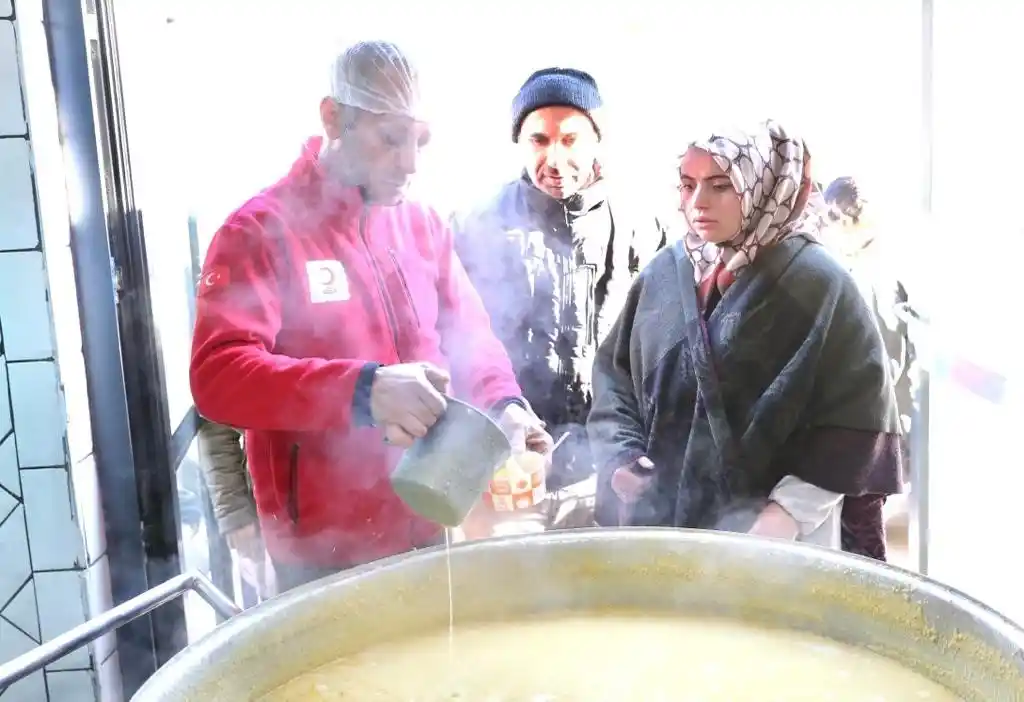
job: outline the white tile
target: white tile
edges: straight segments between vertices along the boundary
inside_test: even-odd
[[[65,435],[66,419],[59,387],[56,364],[52,361],[7,363],[13,418],[18,438],[17,444],[20,468],[63,465],[66,461],[64,439]]]
[[[93,452],[92,430],[87,393],[83,387],[80,392],[73,392],[77,389],[65,385],[65,392],[64,397],[68,420],[66,438],[69,462],[74,463],[87,459]]]
[[[92,430],[88,399],[83,372],[81,384],[76,381],[73,385],[65,382],[64,387],[64,398],[67,415],[66,441],[69,461],[73,464],[89,458],[93,451]],[[62,359],[61,365],[63,377],[64,364]]]
[[[16,441],[13,433],[8,433],[5,438],[0,434],[0,487],[19,498],[21,493],[16,450]],[[6,404],[5,400],[0,396],[0,403]]]
[[[0,21],[0,135],[23,134],[27,131],[20,81],[20,69],[13,21]]]
[[[55,354],[52,327],[52,320],[48,298],[48,286],[42,253],[37,251],[24,252],[0,252],[0,315],[6,335],[5,353],[9,362],[52,358]]]
[[[64,702],[96,702],[98,698],[94,671],[65,671],[63,672],[47,672],[46,677],[50,700]]]
[[[49,289],[49,308],[52,315],[52,327],[68,425],[67,430],[67,440],[70,460],[73,464],[92,453],[92,436],[85,363],[82,351],[82,340],[77,291],[69,246],[51,245],[48,241],[46,247],[46,266]]]
[[[83,539],[72,504],[71,486],[67,470],[62,468],[21,470],[22,484],[33,570],[58,570],[85,566]]]
[[[18,627],[24,632],[39,642],[41,639],[34,580],[25,585],[0,613],[6,620]]]
[[[18,504],[18,502],[16,498],[5,490],[0,490],[0,523],[2,523],[11,513]]]
[[[26,653],[38,645],[16,628],[1,618],[0,619],[0,663],[6,663]]]
[[[51,72],[47,32],[43,19],[43,2],[22,2],[18,8],[17,36],[20,51],[23,85],[32,87],[25,92],[25,109],[31,133],[35,181],[41,230],[48,257],[55,248],[68,246],[70,239],[70,219],[68,209],[68,195],[55,96]]]
[[[0,228],[0,250],[33,249],[39,245],[39,233],[36,215],[36,203],[32,183],[31,150],[29,140],[10,138],[0,140],[0,211],[4,212],[4,218]],[[5,109],[0,106],[0,114]]]
[[[88,568],[85,572],[86,584],[87,612],[88,618],[93,618],[107,611],[113,607],[108,557],[103,556]],[[93,660],[98,661],[104,660],[112,654],[116,646],[115,632],[110,632],[93,643]]]
[[[100,664],[98,678],[98,683],[101,702],[124,702],[123,688],[118,655],[116,652]]]
[[[43,671],[38,671],[9,687],[4,693],[0,693],[0,702],[44,702],[47,698]]]
[[[90,455],[72,466],[72,481],[79,529],[84,535],[85,554],[88,564],[92,564],[106,552],[105,527],[95,460],[94,456]]]
[[[9,390],[7,370],[6,357],[0,354],[0,436],[5,436],[12,430],[12,417],[11,408],[8,400],[9,396]]]
[[[34,576],[36,583],[42,637],[44,641],[48,641],[86,622],[86,608],[83,577],[81,571],[57,571],[55,572],[36,572]],[[88,648],[83,647],[47,667],[47,670],[85,669],[91,666]]]
[[[0,607],[8,602],[26,582],[31,574],[31,567],[24,520],[24,509],[19,506],[0,526],[0,554],[2,554],[2,565],[0,565]]]

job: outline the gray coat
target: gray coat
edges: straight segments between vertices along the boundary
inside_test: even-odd
[[[236,429],[201,419],[198,434],[201,466],[221,534],[226,534],[257,522],[257,515],[242,442],[242,433]]]

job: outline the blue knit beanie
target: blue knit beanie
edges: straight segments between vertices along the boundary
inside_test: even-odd
[[[512,108],[512,134],[513,142],[518,143],[523,122],[528,115],[539,108],[551,106],[565,106],[574,108],[587,115],[593,124],[599,138],[602,132],[593,112],[603,104],[596,81],[590,74],[577,69],[552,67],[536,71],[525,82],[513,101]]]

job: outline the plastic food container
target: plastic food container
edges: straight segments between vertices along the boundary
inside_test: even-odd
[[[495,472],[489,484],[489,488],[485,495],[485,500],[495,512],[505,513],[535,510],[541,506],[546,497],[546,479],[547,459],[543,455],[533,452],[526,452],[510,458]]]

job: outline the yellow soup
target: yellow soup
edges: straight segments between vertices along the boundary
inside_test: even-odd
[[[542,702],[908,702],[912,701],[955,702],[959,698],[920,675],[875,654],[807,634],[754,627],[726,620],[628,616],[577,616],[504,624],[456,625],[452,642],[447,631],[375,646],[294,679],[263,698],[263,702],[380,702]]]

